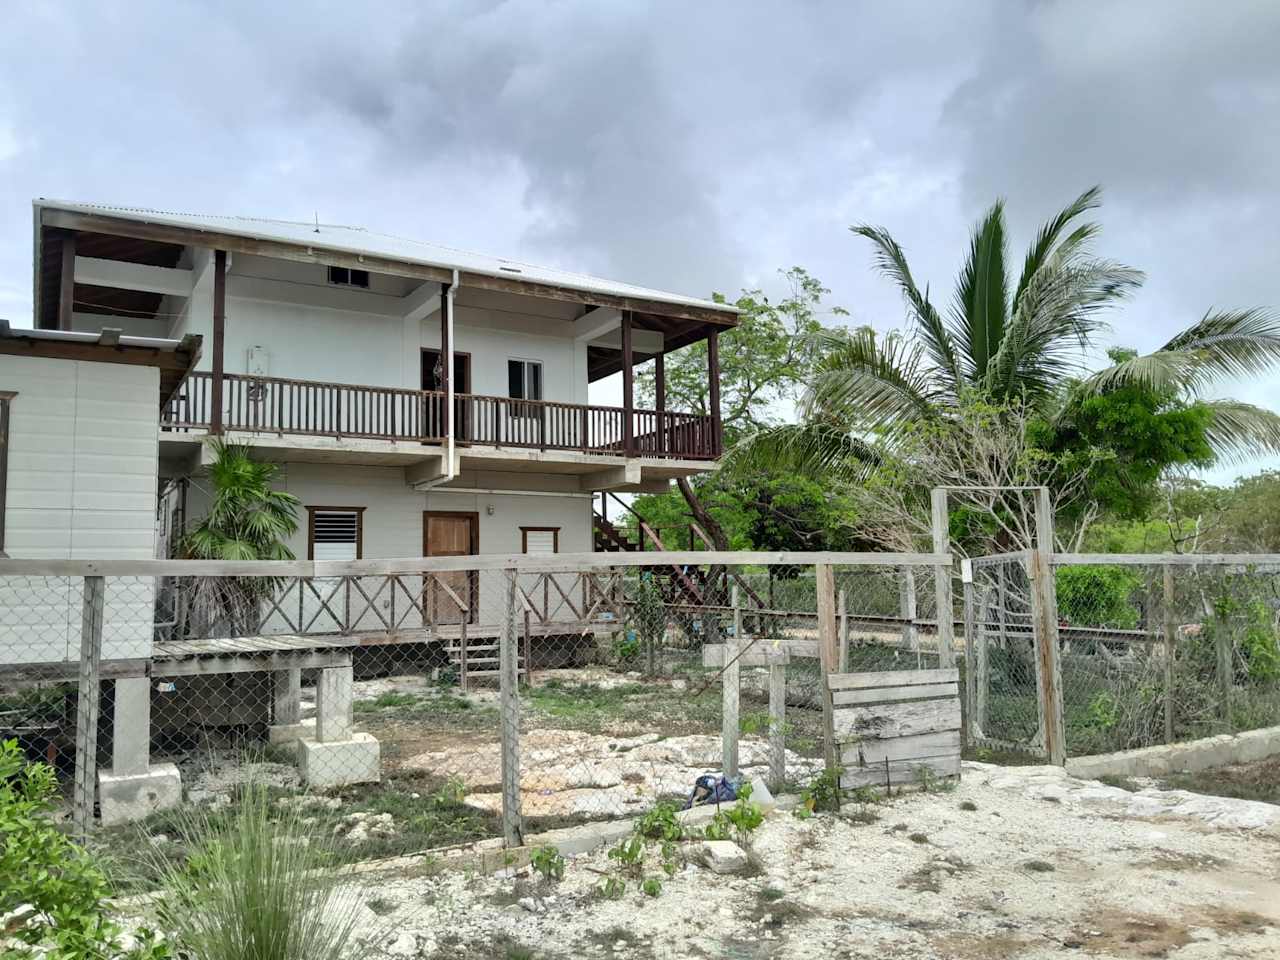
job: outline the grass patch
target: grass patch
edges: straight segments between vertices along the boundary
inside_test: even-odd
[[[380,897],[375,897],[366,902],[368,909],[379,916],[387,916],[393,913],[398,909],[398,905],[394,902],[388,899]]]
[[[661,731],[669,735],[717,731],[720,724],[721,699],[719,689],[709,689],[695,696],[694,690],[676,691],[670,685],[633,682],[608,687],[589,683],[568,683],[558,680],[551,680],[525,693],[540,725],[574,729],[597,733],[609,730]]]
[[[978,809],[977,805],[972,801],[966,800],[959,803],[959,809],[968,812],[974,812]]]
[[[1051,864],[1046,861],[1040,860],[1031,860],[1024,864],[1025,869],[1032,872],[1039,873],[1045,873],[1054,872],[1056,868]]]
[[[1127,776],[1111,774],[1106,774],[1098,778],[1100,782],[1106,785],[1122,789],[1131,792],[1136,792],[1144,788],[1132,778]]]
[[[908,838],[911,842],[922,845],[929,842],[927,835],[921,832],[913,832],[908,835]]]

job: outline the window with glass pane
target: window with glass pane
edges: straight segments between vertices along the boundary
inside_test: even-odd
[[[513,399],[539,401],[543,399],[542,382],[542,365],[539,361],[509,359],[508,364],[509,397]],[[511,404],[512,416],[535,416],[537,408],[531,405]]]

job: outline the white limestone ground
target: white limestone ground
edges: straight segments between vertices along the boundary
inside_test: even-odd
[[[718,875],[701,866],[686,866],[654,900],[640,895],[633,880],[622,900],[603,900],[595,891],[613,865],[603,851],[569,859],[565,880],[548,887],[529,877],[493,877],[463,874],[363,876],[352,892],[365,904],[361,930],[367,955],[475,958],[537,957],[720,958],[969,958],[1166,957],[1176,960],[1280,957],[1280,807],[1155,789],[1132,794],[1044,767],[1006,768],[966,763],[963,782],[952,792],[908,795],[875,807],[880,819],[869,825],[829,816],[801,821],[784,812],[772,813],[754,839],[757,875]]]

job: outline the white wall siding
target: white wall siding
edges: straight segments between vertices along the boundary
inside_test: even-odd
[[[0,355],[0,389],[17,391],[11,407],[5,528],[6,553],[15,558],[148,558],[153,556],[158,457],[157,447],[159,371],[151,367]],[[61,660],[78,657],[82,591],[79,580],[50,578],[8,578],[0,586],[0,662],[23,663]],[[108,582],[104,658],[146,657],[151,648],[154,584],[148,579]]]

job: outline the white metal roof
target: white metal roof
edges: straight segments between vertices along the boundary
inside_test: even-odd
[[[648,299],[671,304],[712,309],[735,315],[739,311],[730,305],[548,267],[466,251],[446,246],[384,234],[353,226],[218,215],[191,214],[93,203],[80,203],[41,198],[33,201],[38,231],[41,209],[53,209],[89,215],[98,215],[197,230],[212,230],[258,240],[298,243],[350,254],[376,256],[418,264],[512,279],[520,279],[599,294]]]

